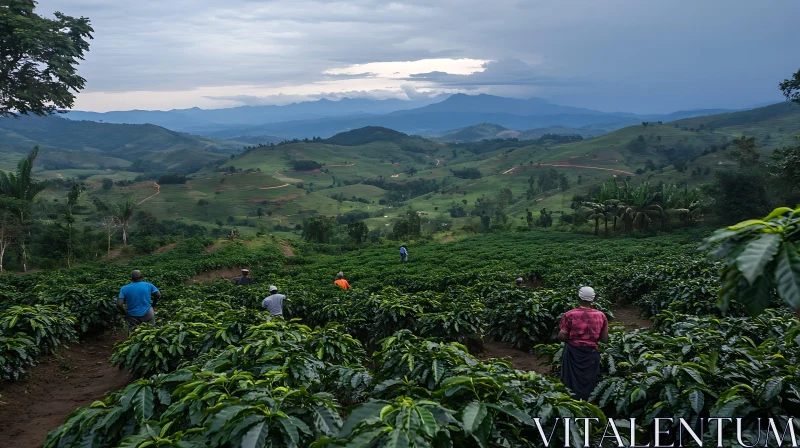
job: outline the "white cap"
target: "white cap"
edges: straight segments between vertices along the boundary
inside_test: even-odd
[[[242,269],[241,272],[249,272],[249,270],[247,269]]]
[[[594,300],[595,298],[595,291],[593,288],[586,286],[580,288],[579,293],[579,297],[581,300],[590,302]]]
[[[272,285],[269,288],[270,292],[274,291],[278,291],[278,288],[276,286]]]

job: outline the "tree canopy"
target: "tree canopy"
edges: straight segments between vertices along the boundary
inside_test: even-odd
[[[784,95],[787,99],[795,102],[800,103],[800,70],[798,70],[793,76],[785,80],[779,84],[779,86]]]
[[[85,86],[85,79],[77,74],[77,66],[89,48],[89,40],[93,31],[87,17],[76,18],[56,12],[53,20],[34,13],[36,2],[32,0],[4,0],[0,5],[0,116],[16,116],[20,114],[47,115],[73,107],[76,92],[80,91]]]

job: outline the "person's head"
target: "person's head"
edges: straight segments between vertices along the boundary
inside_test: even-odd
[[[270,293],[272,294],[276,294],[278,292],[278,288],[276,286],[272,285],[269,288]]]
[[[337,272],[336,278],[339,279],[343,279],[343,272],[339,272],[338,274]]]
[[[593,288],[586,286],[580,288],[579,293],[579,301],[582,306],[591,306],[594,301],[596,296],[595,291]]]
[[[520,277],[515,280],[517,285],[522,285],[524,280]]]
[[[242,269],[241,274],[242,272],[242,276],[246,276],[245,277],[249,275],[249,270],[247,269]]]
[[[131,280],[135,282],[141,281],[142,279],[142,275],[141,271],[137,270],[133,270],[131,273]]]

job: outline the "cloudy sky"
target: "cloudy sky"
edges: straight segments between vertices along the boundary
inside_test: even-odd
[[[80,67],[88,88],[78,96],[76,109],[101,111],[134,109],[215,108],[249,104],[280,104],[323,97],[409,98],[450,92],[485,93],[524,98],[538,96],[562,104],[614,111],[657,113],[682,109],[716,107],[735,108],[782,100],[776,84],[800,68],[800,0],[663,0],[422,0],[400,1],[366,0],[39,0],[38,13],[47,14],[57,11],[90,18],[96,32],[89,55]]]

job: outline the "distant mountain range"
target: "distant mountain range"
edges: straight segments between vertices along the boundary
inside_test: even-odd
[[[455,94],[451,96],[409,101],[395,99],[383,100],[355,99],[346,98],[336,101],[324,99],[281,106],[248,106],[208,110],[196,108],[166,111],[119,111],[102,113],[74,111],[66,115],[69,119],[138,124],[150,123],[178,131],[219,138],[253,142],[272,141],[280,139],[322,137],[326,138],[342,132],[367,126],[382,126],[410,134],[431,135],[485,123],[492,123],[505,128],[527,130],[557,126],[573,128],[593,127],[607,132],[644,121],[670,121],[698,116],[732,112],[724,109],[704,109],[675,112],[671,114],[635,114],[623,112],[606,112],[576,107],[553,104],[541,98],[517,99],[482,94],[478,95]]]

